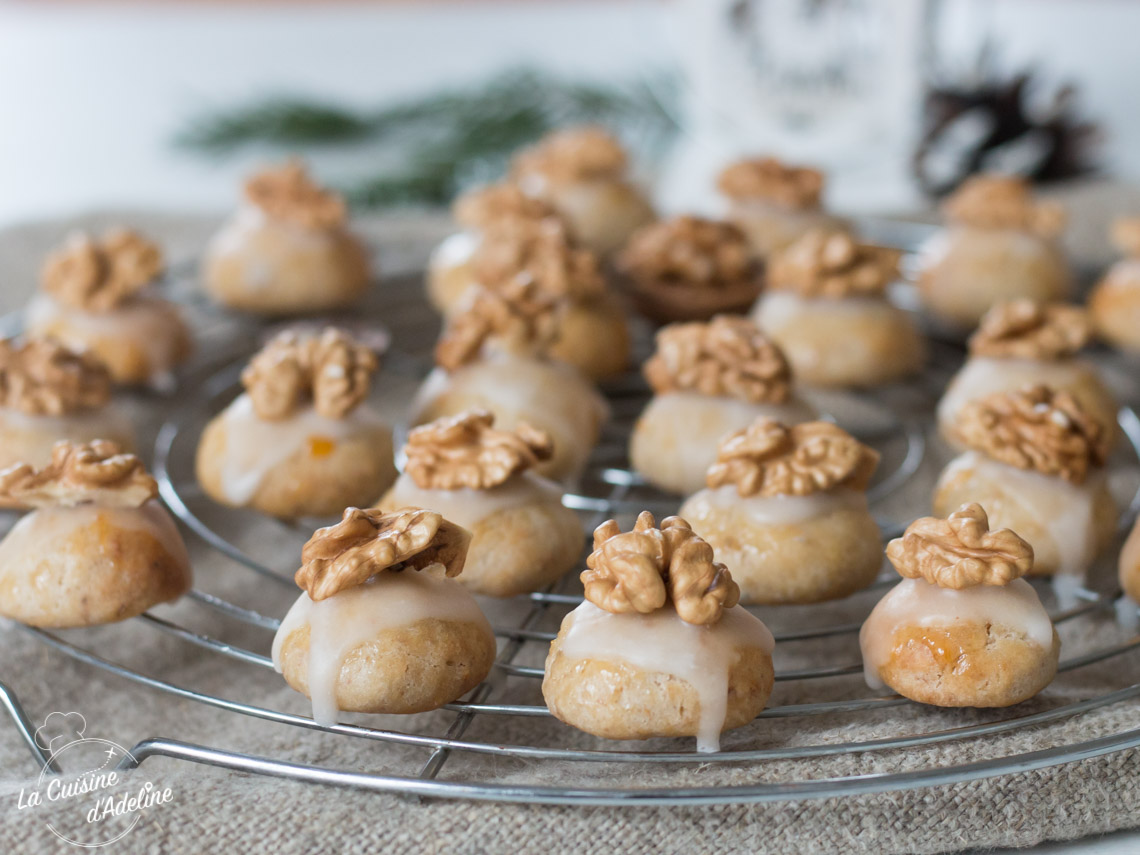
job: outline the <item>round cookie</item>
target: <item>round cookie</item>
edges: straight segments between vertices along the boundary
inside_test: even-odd
[[[594,300],[569,302],[559,317],[557,338],[550,348],[550,356],[577,368],[587,377],[595,381],[608,379],[624,373],[629,367],[632,347],[629,328],[621,303],[613,294],[605,293]]]

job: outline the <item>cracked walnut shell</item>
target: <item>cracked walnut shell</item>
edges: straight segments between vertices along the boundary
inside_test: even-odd
[[[245,198],[271,218],[313,230],[332,230],[342,226],[346,218],[346,208],[343,198],[338,194],[323,188],[312,180],[302,162],[294,160],[281,166],[265,169],[251,176],[244,185]]]
[[[0,471],[0,504],[24,507],[69,507],[91,503],[109,507],[136,508],[157,497],[157,483],[147,472],[141,460],[134,454],[123,453],[117,444],[104,439],[82,444],[62,441],[53,446],[51,462],[39,471],[24,462]]]
[[[107,233],[100,241],[83,232],[72,235],[64,246],[49,255],[42,272],[42,283],[45,291],[65,305],[93,312],[103,312],[111,310],[152,282],[164,271],[163,254],[158,245],[133,230],[118,229]]]
[[[409,507],[385,513],[377,509],[346,508],[339,523],[317,530],[302,549],[302,566],[295,574],[296,584],[307,591],[313,601],[323,600],[345,589],[359,585],[381,572],[398,572],[409,569],[422,570],[434,564],[442,564],[448,577],[458,576],[462,570],[471,536],[468,531],[446,520],[438,513],[418,508]]]
[[[494,414],[485,410],[472,410],[452,417],[440,419],[412,430],[405,446],[406,462],[404,470],[420,488],[451,490],[463,489],[486,490],[504,483],[513,475],[527,470],[552,457],[553,443],[548,433],[521,422],[512,430],[493,430]]]
[[[970,355],[1003,358],[1015,358],[1048,361],[1060,360],[1074,355],[1088,343],[1092,333],[1091,324],[1087,311],[1082,307],[1056,303],[1043,303],[1026,298],[997,303],[982,319],[978,329],[969,340]]]
[[[717,460],[708,470],[707,483],[710,488],[734,484],[739,495],[768,497],[780,495],[803,496],[842,487],[862,491],[866,489],[879,460],[879,454],[834,424],[821,421],[808,422],[788,427],[772,419],[760,418],[747,428],[732,433],[720,442]]]
[[[656,336],[657,352],[644,364],[644,373],[654,392],[693,391],[706,396],[731,397],[755,403],[783,403],[791,396],[791,374],[789,364],[778,347],[765,337],[754,323],[745,318],[720,315],[706,323],[698,322],[674,324],[661,329]]]
[[[111,378],[105,367],[87,352],[75,351],[49,338],[31,338],[18,343],[13,339],[0,340],[0,405],[31,415],[61,416],[104,407],[111,399]]]
[[[1028,573],[1033,565],[1033,548],[1010,529],[990,530],[988,516],[980,504],[971,503],[962,506],[946,519],[924,517],[910,524],[902,537],[890,541],[886,551],[887,557],[904,578],[919,578],[943,588],[960,589],[978,586],[1004,586]]]
[[[259,418],[273,421],[287,418],[311,400],[317,412],[328,419],[343,419],[368,397],[371,378],[379,363],[376,354],[343,330],[329,327],[319,335],[308,335],[286,330],[278,334],[256,355],[242,372],[241,379]]]
[[[766,279],[773,289],[794,292],[805,298],[841,298],[861,296],[881,296],[890,282],[898,277],[899,251],[857,242],[848,232],[814,229],[771,257]]]
[[[671,601],[680,619],[692,624],[711,625],[719,621],[723,610],[735,606],[739,600],[739,590],[725,566],[715,562],[712,547],[696,535],[686,521],[678,517],[665,518],[659,529],[651,512],[643,510],[631,532],[622,533],[614,519],[604,523],[594,531],[594,548],[587,560],[587,568],[581,575],[586,597],[592,604],[612,613],[653,613]]]
[[[1091,468],[1102,466],[1107,456],[1107,434],[1103,427],[1088,415],[1071,393],[1037,384],[1012,392],[997,393],[965,404],[958,415],[954,433],[965,445],[1003,463],[1017,467],[1059,477],[1076,484],[1083,483]]]

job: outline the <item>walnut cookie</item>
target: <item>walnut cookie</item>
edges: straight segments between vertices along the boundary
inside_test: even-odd
[[[874,690],[887,687],[914,701],[945,707],[1006,707],[1035,696],[1052,681],[1057,669],[1061,641],[1033,588],[1021,577],[1033,570],[1034,549],[1010,529],[992,530],[986,511],[977,503],[964,505],[944,518],[927,517],[916,521],[887,546],[887,556],[904,580],[883,597],[861,628],[860,641],[868,683]]]
[[[412,429],[406,445],[404,470],[391,489],[376,504],[380,509],[391,510],[408,505],[434,508],[471,531],[472,537],[461,582],[476,593],[501,597],[536,591],[557,580],[576,564],[581,552],[582,528],[577,515],[561,504],[561,488],[532,471],[542,461],[550,458],[554,447],[549,435],[521,421],[513,430],[495,430],[493,414],[485,410],[473,410]]]
[[[912,316],[888,301],[886,287],[898,277],[898,252],[859,242],[849,233],[814,229],[771,257],[767,274],[767,289],[751,311],[753,319],[785,353],[800,383],[828,387],[868,387],[899,381],[922,370],[927,347]]]
[[[1082,577],[1098,553],[1111,542],[1119,513],[1109,489],[1104,464],[1108,449],[1105,431],[1081,406],[1074,395],[1041,386],[987,396],[962,408],[954,430],[968,450],[948,464],[937,481],[933,499],[935,514],[944,515],[965,502],[979,502],[986,508],[995,525],[1016,530],[1035,548],[1034,574]]]
[[[772,635],[760,621],[738,606],[739,591],[729,571],[715,560],[714,551],[681,517],[666,518],[659,527],[651,514],[642,511],[632,531],[622,533],[613,519],[595,529],[593,551],[582,574],[586,600],[565,618],[547,656],[542,691],[553,716],[587,733],[613,739],[696,736],[700,751],[716,751],[722,731],[745,725],[763,710],[773,686]]]
[[[724,435],[746,427],[761,416],[791,424],[812,419],[816,412],[794,393],[790,366],[781,351],[750,321],[741,317],[718,316],[707,322],[675,324],[662,328],[656,335],[656,351],[642,369],[655,394],[636,422],[630,442],[630,458],[634,468],[655,486],[680,494],[693,494],[704,485],[706,471],[716,458],[717,444]]]
[[[978,175],[969,179],[945,202],[943,211],[948,224],[921,249],[918,289],[926,311],[943,325],[957,330],[970,329],[997,302],[1026,297],[1043,302],[1065,300],[1072,290],[1072,276],[1058,241],[1065,220],[1063,208],[1053,203],[1034,200],[1029,185],[1021,178],[997,175]]]
[[[34,626],[52,628],[91,626],[119,621],[139,614],[160,603],[176,599],[191,588],[191,570],[186,548],[171,517],[157,501],[157,485],[134,454],[127,454],[111,441],[97,441],[87,444],[57,443],[50,462],[40,469],[21,463],[0,471],[0,498],[5,504],[34,507],[0,540],[0,615]]]
[[[302,565],[295,576],[302,593],[282,622],[273,642],[272,661],[289,685],[312,700],[314,719],[325,725],[335,724],[341,711],[404,714],[433,710],[458,699],[479,684],[489,673],[497,650],[492,629],[470,593],[453,578],[462,572],[471,534],[432,511],[410,507],[388,512],[349,507],[338,524],[317,530],[302,550]]]
[[[243,393],[205,426],[196,453],[196,473],[203,490],[216,501],[234,507],[250,507],[279,518],[335,515],[348,505],[367,505],[396,479],[391,429],[367,403],[372,377],[378,367],[377,355],[342,330],[327,328],[319,334],[304,334],[287,330],[277,335],[253,358],[242,374]]]
[[[458,197],[452,206],[452,217],[462,230],[448,236],[432,251],[428,264],[425,281],[427,296],[434,307],[443,314],[450,315],[458,309],[476,281],[472,260],[481,247],[488,231],[511,233],[527,229],[530,224],[551,224],[562,229],[569,229],[555,209],[547,203],[524,193],[517,185],[507,182],[499,182],[474,189]]]
[[[227,307],[263,315],[286,315],[321,312],[350,305],[365,294],[373,277],[368,249],[347,227],[347,209],[341,195],[315,184],[301,161],[291,161],[280,166],[267,168],[251,176],[245,184],[243,205],[222,227],[207,246],[202,285],[211,297]]]
[[[511,163],[510,177],[526,194],[547,201],[569,225],[576,238],[587,248],[604,258],[625,244],[635,230],[656,218],[646,195],[627,178],[628,156],[616,138],[600,127],[585,126],[557,131],[517,153]]]
[[[138,232],[116,228],[98,239],[82,232],[73,235],[47,258],[41,274],[41,292],[33,298],[25,313],[25,329],[34,338],[50,338],[73,350],[88,352],[106,367],[114,382],[125,385],[149,385],[168,390],[173,384],[173,371],[189,357],[192,349],[191,334],[175,305],[158,295],[151,287],[161,275],[165,266],[161,249]]]
[[[534,280],[515,279],[496,290],[478,289],[469,306],[450,320],[435,348],[437,368],[425,379],[412,406],[411,424],[419,425],[477,409],[489,410],[500,428],[512,431],[523,421],[551,437],[554,449],[552,456],[535,467],[536,473],[560,481],[574,478],[582,471],[608,412],[603,398],[577,369],[551,358],[550,349],[556,338],[562,301],[542,290]]]
[[[55,443],[61,440],[88,442],[101,438],[114,441],[126,451],[134,448],[134,430],[129,418],[112,404],[111,378],[106,368],[90,353],[71,349],[50,339],[31,337],[20,340],[0,340],[0,469],[21,462],[44,467],[50,460]]]
[[[880,530],[867,506],[865,492],[880,455],[830,422],[809,422],[790,427],[762,417],[749,426],[721,439],[716,462],[707,471],[707,487],[688,498],[678,511],[713,548],[740,587],[742,603],[751,604],[811,603],[840,598],[867,587],[877,576],[882,563]]]
[[[1123,257],[1108,270],[1089,296],[1088,307],[1098,335],[1114,347],[1133,353],[1140,352],[1140,216],[1119,218],[1114,222],[1111,235],[1112,241]]]
[[[770,156],[743,160],[731,164],[719,174],[717,188],[729,202],[728,219],[745,233],[756,256],[762,260],[785,248],[813,229],[837,230],[846,227],[842,220],[826,212],[821,205],[826,178],[821,171],[808,167],[788,165]]]
[[[1094,364],[1078,355],[1089,342],[1092,332],[1089,314],[1082,307],[1059,303],[1041,303],[1027,298],[996,303],[986,314],[969,340],[969,358],[949,383],[937,408],[937,419],[941,436],[954,447],[961,448],[964,444],[954,429],[959,413],[968,402],[993,394],[1041,384],[1072,394],[1092,417],[1101,424],[1110,443],[1115,443],[1120,435],[1117,420],[1118,403]]]

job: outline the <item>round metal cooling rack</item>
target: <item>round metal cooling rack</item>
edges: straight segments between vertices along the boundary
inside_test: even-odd
[[[830,797],[952,783],[1032,770],[1140,746],[1140,727],[1094,738],[966,764],[937,766],[911,771],[720,786],[654,787],[652,769],[665,764],[742,764],[929,746],[1024,730],[1140,698],[1140,683],[1032,712],[989,711],[985,721],[854,741],[820,739],[816,744],[733,748],[710,754],[644,747],[567,748],[557,734],[566,732],[543,705],[517,701],[533,698],[543,669],[520,664],[524,652],[544,649],[554,634],[541,628],[543,620],[581,602],[574,572],[549,589],[521,598],[520,619],[494,627],[501,644],[493,675],[461,701],[446,706],[451,719],[438,735],[351,724],[320,725],[307,716],[203,692],[104,658],[92,633],[83,630],[61,635],[30,627],[21,629],[46,645],[100,671],[178,699],[262,721],[361,740],[377,746],[401,746],[423,752],[402,775],[330,768],[157,737],[138,741],[124,767],[162,756],[244,772],[417,796],[559,804],[702,804]],[[239,539],[249,513],[213,508],[193,482],[193,449],[202,423],[224,406],[235,391],[240,361],[207,372],[158,430],[153,467],[165,502],[202,545],[229,560],[237,572],[248,571],[291,588],[291,570],[251,552]],[[923,419],[895,413],[929,412],[934,399],[930,381],[819,405],[883,454],[884,466],[871,492],[872,507],[889,502],[919,469],[929,452]],[[827,664],[776,671],[776,682],[821,681],[830,688],[814,700],[765,709],[759,719],[778,720],[825,716],[845,717],[906,705],[921,715],[922,707],[898,696],[837,695],[830,681],[861,673],[862,664],[851,660],[851,640],[878,594],[893,581],[885,575],[867,592],[850,598],[864,606],[857,621],[801,621],[781,629],[778,609],[766,612],[779,648],[804,642],[837,642]],[[625,444],[632,421],[646,399],[646,391],[633,376],[608,388],[615,419],[592,458],[588,471],[564,502],[582,515],[584,536],[607,517],[628,515],[645,508],[672,513],[679,500],[648,488],[626,463]],[[256,650],[242,647],[190,626],[148,612],[132,620],[244,669],[273,669],[267,651],[280,619],[198,587],[187,597],[224,620],[224,625],[259,631],[263,640]],[[516,761],[645,764],[647,787],[500,783],[458,773],[440,781],[441,770],[458,754],[518,765]],[[403,283],[385,283],[385,319],[409,377],[427,366],[416,354],[430,337],[416,277]],[[549,720],[551,744],[513,743],[465,738],[479,716]],[[1080,588],[1073,607],[1051,610],[1057,624],[1100,617],[1113,611],[1120,591]],[[1067,654],[1058,677],[1140,650],[1140,636]],[[0,683],[0,700],[38,763],[49,763],[15,694]],[[1140,461],[1140,418],[1129,408],[1119,414],[1130,468]],[[953,369],[951,354],[936,346],[935,379]],[[279,523],[281,537],[296,537],[299,547],[311,529]],[[1132,494],[1120,526],[1127,525],[1140,509],[1140,486]],[[885,537],[895,533],[906,520],[882,519]],[[403,324],[401,310],[419,326]],[[240,693],[241,678],[232,681],[232,692]],[[1047,602],[1049,586],[1038,583]]]

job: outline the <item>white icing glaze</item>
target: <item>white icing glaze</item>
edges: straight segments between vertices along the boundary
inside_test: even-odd
[[[103,312],[89,312],[63,305],[46,294],[37,294],[27,306],[25,320],[30,331],[50,331],[51,337],[74,349],[88,349],[93,339],[122,339],[132,342],[144,353],[151,368],[150,385],[160,389],[172,388],[173,378],[172,371],[177,361],[180,338],[171,332],[172,304],[155,294],[144,291],[133,296],[114,308]]]
[[[165,548],[173,561],[187,569],[190,565],[187,549],[175,523],[170,515],[158,501],[152,500],[137,508],[118,508],[87,504],[71,507],[48,507],[35,510],[23,516],[0,542],[0,569],[24,564],[22,556],[42,554],[49,544],[63,545],[76,530],[93,525],[101,518],[107,524],[116,528],[147,532]]]
[[[482,626],[489,635],[491,627],[471,594],[457,581],[444,577],[442,565],[433,565],[422,571],[382,572],[362,585],[343,590],[323,600],[314,603],[304,591],[283,619],[273,641],[272,658],[276,671],[282,672],[281,649],[289,634],[307,625],[311,628],[307,667],[308,685],[315,721],[323,725],[335,725],[339,711],[335,694],[342,666],[353,649],[376,638],[384,631],[429,619],[472,623]]]
[[[1048,614],[1031,585],[1023,579],[1014,580],[1007,586],[979,586],[958,590],[941,588],[922,579],[904,579],[883,597],[862,626],[859,638],[867,685],[874,690],[886,688],[879,675],[882,667],[888,663],[892,652],[891,646],[894,633],[903,626],[942,627],[975,623],[1005,626],[1025,636],[1046,651],[1052,648],[1053,626]]]
[[[134,431],[131,420],[111,403],[99,409],[74,413],[61,416],[27,414],[17,409],[0,407],[0,434],[21,434],[35,439],[14,438],[13,446],[18,446],[21,462],[26,462],[40,467],[49,461],[52,443],[62,440],[88,442],[98,439],[108,439],[133,445]],[[6,459],[8,454],[0,454],[0,459]]]
[[[276,281],[278,265],[282,263],[282,253],[267,250],[267,243],[273,243],[299,253],[319,253],[333,251],[340,235],[340,230],[311,229],[288,221],[270,219],[258,206],[243,203],[207,245],[207,256],[212,258],[233,257],[241,263],[243,271],[243,283],[250,291],[257,292],[271,289]]]
[[[740,647],[758,647],[770,655],[775,646],[773,636],[760,620],[739,606],[726,610],[720,621],[712,626],[695,625],[684,622],[672,608],[664,608],[650,614],[613,614],[585,601],[564,618],[559,635],[562,655],[571,660],[588,659],[623,662],[644,671],[671,675],[691,685],[701,700],[697,739],[698,752],[719,751],[719,741],[727,713],[729,673],[738,659]]]
[[[1081,388],[1087,384],[1090,372],[1095,373],[1089,364],[1079,359],[1069,359],[1052,361],[974,356],[969,358],[962,368],[950,382],[937,407],[937,421],[942,425],[953,424],[959,412],[966,403],[994,393],[1016,390],[1025,386],[1042,383],[1061,389]]]
[[[718,510],[730,510],[746,512],[757,525],[787,525],[821,517],[841,509],[867,509],[866,495],[859,491],[843,488],[801,496],[780,495],[769,497],[756,496],[740,497],[734,485],[726,485],[716,488],[705,488],[686,500],[682,515],[701,519]]]
[[[394,507],[413,506],[437,511],[450,521],[469,529],[497,512],[518,506],[545,503],[561,504],[562,490],[558,484],[529,471],[514,475],[502,484],[483,490],[464,488],[452,490],[420,488],[408,474],[400,474],[389,496]]]
[[[364,403],[340,420],[323,417],[310,406],[282,420],[263,420],[257,417],[248,394],[242,393],[218,417],[224,426],[224,460],[221,467],[221,488],[227,500],[239,505],[249,502],[268,473],[276,466],[296,452],[315,442],[323,441],[335,444],[384,425],[383,420]]]
[[[1061,478],[1021,469],[991,459],[977,452],[970,451],[963,454],[951,461],[940,476],[937,489],[956,477],[963,470],[973,471],[979,476],[1000,485],[1002,492],[1009,496],[1032,518],[1040,522],[1057,549],[1059,560],[1058,573],[1083,577],[1097,550],[1094,510],[1096,496],[1103,487],[1106,476],[1104,471],[1092,471],[1082,484],[1073,484]]]
[[[447,236],[433,251],[429,262],[432,268],[440,270],[445,270],[457,268],[469,262],[477,249],[482,239],[480,232],[473,230],[466,230]]]

